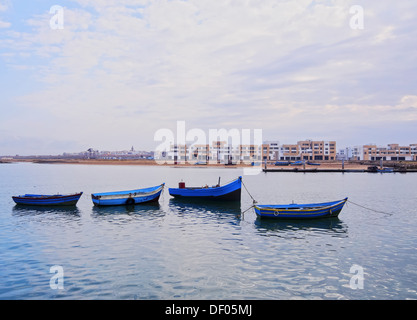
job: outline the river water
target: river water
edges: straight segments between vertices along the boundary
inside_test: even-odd
[[[133,166],[42,164],[0,164],[0,299],[204,299],[417,299],[417,174],[330,173],[268,173],[250,174],[238,168],[177,168],[165,166]],[[332,201],[350,197],[338,219],[297,222],[293,221],[282,222],[259,220],[252,209],[241,214],[253,204],[249,194],[243,187],[241,203],[237,205],[184,203],[173,199],[166,188],[157,205],[103,208],[93,207],[90,193],[133,189],[166,183],[166,187],[176,187],[181,179],[189,186],[215,185],[220,177],[223,184],[241,175],[248,192],[261,204],[300,203]],[[79,191],[85,192],[75,208],[31,208],[15,206],[11,196],[27,193],[69,193]]]

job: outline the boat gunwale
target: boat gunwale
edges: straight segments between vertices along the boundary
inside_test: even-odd
[[[275,205],[277,207],[273,207],[274,205],[255,205],[255,209],[258,209],[258,211],[276,212],[278,211],[281,213],[289,213],[294,212],[298,213],[303,212],[309,212],[325,210],[333,208],[338,206],[347,202],[348,198],[345,198],[345,199],[332,202],[320,203],[318,203],[316,207],[312,207],[310,206],[315,204],[310,204],[300,205],[305,207],[299,207],[299,205],[295,204],[288,204],[290,205],[298,206],[296,207],[292,208],[286,207],[284,207],[288,205]]]
[[[50,195],[42,195],[28,194],[16,196],[12,196],[13,199],[32,200],[49,200],[60,199],[58,200],[75,197],[79,197],[84,193],[82,192],[77,192],[77,193],[61,195],[62,194]]]
[[[241,182],[242,178],[240,175],[239,177],[231,181],[226,184],[220,186],[216,186],[198,187],[194,187],[176,188],[169,188],[169,191],[174,190],[186,190],[197,191],[202,190],[200,191],[209,190],[219,190],[230,187],[232,185],[240,180]]]
[[[97,193],[93,193],[91,194],[92,198],[96,198],[100,197],[100,199],[111,199],[107,197],[111,197],[113,196],[116,198],[110,198],[113,199],[124,198],[134,194],[138,196],[144,196],[153,194],[158,192],[165,187],[165,183],[161,183],[163,184],[146,188],[128,190],[122,191],[109,192]]]
[[[92,194],[92,199],[101,200],[99,201],[110,200],[114,200],[132,198],[132,199],[145,197],[148,196],[154,195],[158,193],[163,189],[164,185],[160,185],[155,189],[151,191],[147,192],[131,192],[116,194]],[[137,189],[137,190],[141,190],[142,189]],[[135,190],[131,190],[131,191],[135,191]]]

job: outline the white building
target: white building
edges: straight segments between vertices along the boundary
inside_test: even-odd
[[[261,154],[262,160],[268,160],[275,161],[279,160],[280,148],[280,146],[279,141],[273,140],[275,141],[265,141],[263,142]]]

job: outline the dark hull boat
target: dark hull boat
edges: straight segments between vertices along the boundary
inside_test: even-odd
[[[95,193],[91,195],[94,205],[99,206],[105,206],[128,205],[140,204],[145,203],[156,202],[158,201],[165,184],[160,184],[162,185],[152,187],[132,190],[112,192],[99,193]]]
[[[377,172],[384,173],[392,173],[394,172],[394,168],[390,167],[385,167],[381,168],[377,168]]]
[[[242,177],[240,177],[235,180],[227,184],[222,186],[202,187],[185,187],[185,183],[180,183],[180,188],[169,188],[170,195],[177,198],[193,200],[208,200],[231,201],[240,201],[241,191]]]
[[[275,161],[275,166],[288,166],[290,163],[291,162],[285,161],[282,162],[278,161],[276,163]]]
[[[255,211],[257,215],[261,218],[284,219],[317,219],[324,218],[337,217],[343,208],[344,204],[347,202],[348,198],[338,201],[322,203],[302,204],[272,205],[255,205]]]
[[[82,194],[82,192],[78,193],[65,195],[56,194],[58,195],[46,195],[32,194],[28,194],[17,196],[12,197],[15,203],[21,205],[25,205],[48,206],[69,206],[76,205]]]

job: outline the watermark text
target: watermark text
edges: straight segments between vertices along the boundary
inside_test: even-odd
[[[62,6],[58,5],[52,5],[49,11],[50,14],[53,14],[49,22],[51,30],[60,30],[64,29],[64,9]]]
[[[51,277],[50,282],[50,288],[53,290],[63,290],[64,288],[64,271],[63,267],[58,265],[53,265],[55,266],[51,266],[50,269],[49,273],[52,273],[55,274]]]

